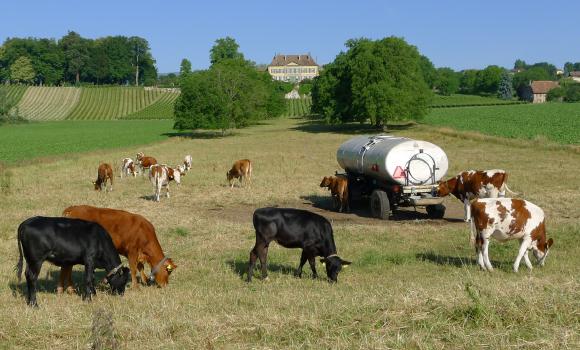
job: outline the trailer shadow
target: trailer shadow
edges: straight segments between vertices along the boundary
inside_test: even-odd
[[[367,124],[351,123],[336,125],[324,123],[322,120],[317,119],[315,120],[309,120],[300,122],[298,126],[291,128],[291,130],[301,131],[311,133],[332,133],[356,135],[365,134],[390,134],[392,131],[407,130],[416,126],[416,123],[412,122],[401,124],[388,124],[386,129],[375,127]]]

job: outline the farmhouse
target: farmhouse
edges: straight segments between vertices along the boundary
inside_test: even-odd
[[[277,54],[273,59],[271,63],[268,67],[268,71],[274,80],[289,82],[299,82],[305,79],[311,79],[319,75],[319,67],[310,54],[298,55],[287,55]]]
[[[559,83],[555,81],[533,81],[525,90],[523,93],[523,97],[524,99],[534,103],[542,103],[546,102],[548,92],[554,88],[559,87]]]
[[[570,78],[575,81],[578,82],[580,82],[580,71],[573,71],[571,72],[570,73]]]

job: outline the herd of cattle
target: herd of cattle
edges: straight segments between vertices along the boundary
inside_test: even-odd
[[[26,260],[27,304],[36,306],[36,282],[43,262],[48,261],[61,268],[57,291],[73,293],[71,277],[73,265],[80,264],[85,266],[83,299],[90,299],[95,294],[94,281],[94,268],[106,270],[104,281],[109,284],[113,293],[122,295],[130,276],[132,288],[137,289],[140,283],[167,285],[169,276],[178,266],[164,254],[156,235],[154,226],[144,216],[120,210],[81,205],[66,208],[60,217],[33,217],[22,222],[18,228],[19,259],[17,265],[17,275],[20,282],[24,256]],[[465,218],[471,225],[471,241],[475,244],[478,264],[485,270],[493,270],[488,254],[489,239],[493,237],[500,241],[519,239],[522,243],[512,269],[517,273],[522,257],[529,269],[533,269],[527,253],[530,249],[542,266],[554,239],[546,239],[544,212],[538,206],[521,199],[505,198],[506,191],[513,193],[507,186],[507,173],[502,170],[482,171],[466,171],[438,184],[438,196],[453,195],[464,203]],[[320,256],[330,282],[335,282],[342,268],[351,264],[338,256],[330,222],[320,215],[304,210],[288,208],[259,208],[253,214],[256,242],[250,253],[247,281],[251,281],[256,260],[260,258],[262,278],[267,279],[267,256],[269,244],[274,241],[286,248],[302,248],[302,253],[296,275],[301,277],[303,265],[308,261],[315,279],[317,277],[315,258]],[[149,178],[155,189],[155,200],[158,201],[163,187],[169,195],[168,187],[170,180],[180,184],[180,179],[192,166],[192,156],[186,156],[182,165],[173,168],[158,163],[155,158],[138,153],[136,165],[129,157],[122,160],[121,175],[134,176],[148,169]],[[348,181],[343,176],[324,177],[320,185],[330,190],[339,211],[349,210]],[[231,187],[238,178],[241,186],[251,184],[252,164],[249,159],[237,160],[225,175]],[[113,171],[109,164],[104,163],[99,166],[95,189],[102,190],[108,182],[111,191],[113,183]],[[123,267],[119,254],[128,258],[129,268]],[[151,270],[148,276],[144,272],[145,265],[149,265]]]

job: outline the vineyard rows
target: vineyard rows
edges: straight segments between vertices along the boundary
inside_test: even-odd
[[[26,91],[22,97],[18,105],[18,111],[21,116],[29,120],[37,120],[41,121],[52,120],[60,120],[65,119],[78,102],[81,91],[79,88],[71,87],[37,87],[31,86]]]
[[[311,108],[312,101],[311,97],[304,97],[299,99],[292,99],[286,100],[286,111],[285,116],[293,117],[294,116],[306,116],[311,114],[310,108]]]
[[[129,115],[122,118],[124,119],[173,119],[173,114],[174,104],[179,94],[175,93],[164,93],[158,97],[156,101],[143,109]]]
[[[6,91],[6,96],[9,103],[18,103],[24,94],[27,89],[27,86],[21,85],[13,85],[9,86],[0,86],[1,91]]]

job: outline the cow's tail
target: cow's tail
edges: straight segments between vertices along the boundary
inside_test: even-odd
[[[17,236],[17,241],[19,254],[19,258],[17,264],[15,268],[16,270],[18,281],[20,284],[23,267],[23,254],[22,249],[21,236],[22,226],[19,226]]]
[[[477,231],[475,225],[475,218],[472,217],[470,221],[470,244],[471,246],[475,246],[476,240],[476,235]]]
[[[507,172],[506,174],[505,172],[504,180],[500,190],[500,193],[503,193],[504,198],[507,191],[508,192],[512,195],[518,196],[520,194],[510,190],[507,184],[508,176]]]

